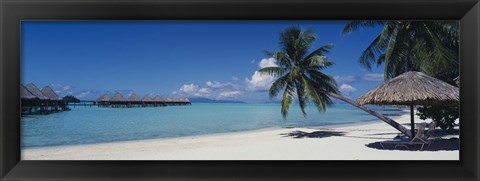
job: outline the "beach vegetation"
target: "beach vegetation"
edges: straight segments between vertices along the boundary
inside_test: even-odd
[[[334,62],[330,61],[325,54],[329,52],[334,47],[333,44],[324,45],[310,52],[311,49],[317,37],[316,33],[312,30],[303,30],[298,26],[293,26],[287,28],[280,33],[280,51],[275,52],[269,51],[265,51],[266,55],[273,57],[276,63],[276,66],[265,67],[259,70],[260,74],[277,77],[269,89],[269,95],[272,99],[276,97],[281,93],[282,98],[281,103],[281,114],[285,119],[288,115],[288,111],[296,96],[301,110],[304,116],[306,116],[305,108],[308,102],[313,102],[319,112],[324,112],[328,106],[333,104],[331,97],[336,98],[352,105],[380,119],[406,135],[410,135],[407,129],[393,120],[384,116],[341,95],[335,80],[332,76],[323,73],[322,70],[334,65]]]
[[[80,100],[79,99],[72,95],[68,95],[63,97],[63,101],[68,102],[80,102]]]
[[[384,78],[387,80],[409,71],[419,71],[458,87],[459,77],[459,25],[458,21],[350,21],[344,27],[343,34],[347,34],[367,28],[382,26],[383,29],[363,52],[359,59],[359,63],[370,71],[373,65],[384,66]],[[453,121],[459,117],[458,107],[430,106],[423,106],[417,110],[421,119],[431,119],[437,122],[437,126],[443,129],[451,129],[453,125]]]

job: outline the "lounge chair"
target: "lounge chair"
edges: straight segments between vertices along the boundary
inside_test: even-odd
[[[428,139],[431,136],[433,136],[436,123],[434,123],[430,124],[427,134],[424,134],[426,125],[426,123],[423,123],[419,124],[417,132],[414,138],[410,140],[398,141],[392,141],[380,142],[380,145],[385,149],[384,145],[382,144],[395,144],[394,150],[398,147],[404,147],[408,149],[409,149],[408,145],[421,145],[421,149],[422,151],[425,145],[431,146],[429,145],[433,143]]]

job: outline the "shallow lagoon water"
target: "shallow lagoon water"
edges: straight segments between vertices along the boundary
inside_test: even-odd
[[[22,117],[21,126],[21,140],[22,148],[107,142],[185,136],[242,131],[289,126],[302,127],[315,127],[329,125],[356,123],[370,121],[377,121],[378,119],[353,106],[346,104],[337,104],[328,108],[326,112],[320,113],[311,105],[307,107],[307,114],[305,118],[296,104],[291,106],[287,120],[283,119],[280,113],[280,104],[217,103],[194,103],[190,106],[147,107],[143,108],[116,108],[76,107],[69,111],[46,115],[35,115]],[[388,107],[386,112],[383,107],[369,106],[369,107],[382,113],[393,114],[404,114],[400,111],[391,111],[392,107]]]

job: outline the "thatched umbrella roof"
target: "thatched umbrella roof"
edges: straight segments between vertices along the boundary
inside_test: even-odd
[[[158,95],[154,97],[153,100],[156,101],[162,101],[161,97]]]
[[[385,82],[361,96],[356,100],[360,104],[393,105],[406,105],[410,106],[411,118],[411,135],[414,136],[415,125],[414,122],[414,105],[428,105],[435,106],[433,105],[446,106],[450,105],[459,106],[459,88],[437,79],[420,72],[409,71]]]
[[[147,95],[145,95],[142,100],[144,102],[149,102],[153,100]]]
[[[130,96],[128,99],[128,101],[139,101],[139,100],[138,96],[134,93],[131,95]]]
[[[114,96],[109,100],[115,102],[120,102],[127,101],[121,93],[118,92],[114,94]]]
[[[110,96],[107,94],[103,94],[102,96],[97,99],[97,101],[110,101]]]
[[[26,85],[26,89],[35,96],[39,98],[41,100],[48,100],[49,98],[42,94],[42,92],[32,83],[30,83]]]
[[[451,85],[438,79],[429,76],[423,73],[411,71],[398,76],[385,82],[361,96],[356,100],[360,104],[393,105],[459,105],[459,88]]]
[[[43,87],[41,91],[43,95],[44,95],[50,99],[51,100],[56,100],[58,101],[63,99],[55,93],[55,91],[48,86],[44,86],[46,87]]]
[[[20,84],[20,97],[23,99],[33,99],[38,98],[34,95],[29,91],[27,89],[23,84]]]

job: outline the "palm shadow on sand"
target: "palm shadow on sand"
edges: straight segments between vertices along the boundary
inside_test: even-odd
[[[344,132],[330,131],[318,131],[310,132],[298,131],[294,131],[292,132],[283,134],[279,134],[285,137],[300,138],[323,138],[335,136],[344,136],[345,134]]]

